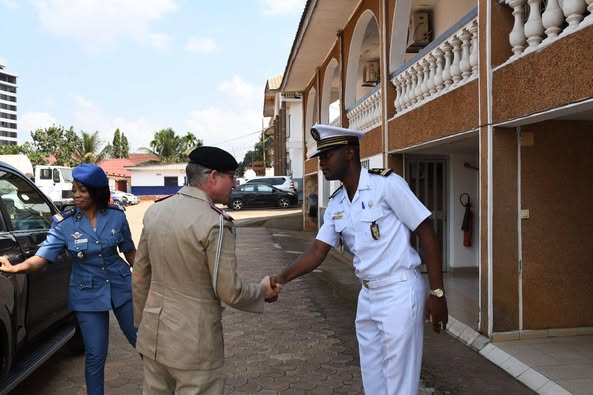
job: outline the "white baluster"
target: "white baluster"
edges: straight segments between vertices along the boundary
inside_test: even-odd
[[[429,79],[428,77],[427,87],[429,92],[429,96],[432,96],[437,92],[436,87],[435,81],[436,67],[436,60],[433,54],[431,53],[427,55],[427,59],[429,64]]]
[[[423,90],[423,79],[424,77],[422,67],[420,64],[421,63],[417,63],[413,66],[416,72],[417,80],[416,88],[414,92],[414,102],[415,104],[420,102],[422,98]]]
[[[525,52],[527,53],[532,51],[536,49],[543,39],[544,27],[542,24],[541,7],[541,0],[527,0],[530,8],[529,18],[524,27],[524,31],[527,38],[527,42],[529,46]]]
[[[469,29],[472,37],[471,40],[472,45],[471,48],[470,60],[470,64],[472,71],[472,76],[476,77],[478,74],[478,69],[479,49],[478,44],[479,40],[478,33],[478,25],[477,21],[473,21]]]
[[[436,60],[436,67],[434,81],[437,93],[444,89],[444,85],[442,76],[443,72],[443,57],[444,53],[440,48],[436,48],[433,52],[434,56]]]
[[[411,99],[411,95],[413,88],[413,76],[409,69],[408,68],[405,72],[405,84],[406,82],[403,104],[402,108],[405,110],[409,107]]]
[[[525,38],[523,18],[524,20],[524,6],[527,0],[508,0],[509,6],[513,8],[514,24],[513,29],[509,35],[509,40],[512,50],[514,54],[510,59],[514,59],[520,56],[523,51],[525,47],[526,37]]]
[[[396,90],[396,97],[394,101],[394,106],[396,110],[396,112],[400,112],[401,108],[402,93],[401,74],[400,75],[395,77],[392,81],[392,83],[394,86]]]
[[[442,76],[446,90],[452,83],[451,69],[452,61],[452,48],[449,43],[445,42],[442,47],[444,54],[445,60],[445,64],[443,70],[443,76]]]
[[[589,13],[589,15],[581,22],[580,27],[583,27],[588,26],[593,24],[593,0],[586,0],[586,1],[588,5],[587,9]]]
[[[422,69],[423,73],[422,94],[422,98],[427,98],[429,95],[429,65],[427,60],[425,56],[420,62]]]
[[[451,67],[451,74],[453,81],[453,85],[456,85],[461,79],[460,61],[461,53],[461,41],[455,36],[451,39],[451,43],[453,47],[453,61]]]
[[[407,100],[408,86],[408,81],[409,75],[406,70],[400,74],[400,78],[402,89],[402,95],[400,101],[400,111],[404,110],[406,107]]]
[[[578,25],[583,19],[586,8],[586,4],[584,0],[564,0],[562,7],[564,15],[566,16],[566,21],[569,25],[562,33],[562,35],[570,33],[577,29]]]
[[[558,36],[561,30],[561,26],[564,20],[564,16],[562,10],[559,5],[557,0],[548,0],[545,11],[542,16],[542,23],[545,29],[546,37],[542,44],[547,44],[555,40]]]
[[[418,82],[418,80],[414,66],[410,66],[409,69],[408,68],[411,77],[410,80],[411,82],[408,96],[408,100],[406,108],[408,108],[412,107],[415,103],[416,99],[415,100],[416,89]]]
[[[465,80],[471,75],[470,56],[470,40],[471,34],[465,29],[463,29],[459,36],[462,42],[462,53],[459,65],[463,80]]]

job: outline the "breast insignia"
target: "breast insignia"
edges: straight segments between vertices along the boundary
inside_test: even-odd
[[[65,219],[73,215],[76,211],[76,209],[72,208],[73,209],[66,210],[60,213],[55,214],[53,217],[54,222],[59,223],[63,221]]]
[[[225,220],[233,222],[234,218],[224,212],[216,206],[214,204],[210,204],[210,207],[219,214],[222,215]]]
[[[343,185],[339,185],[341,186],[337,188],[332,194],[329,198],[330,199],[331,199],[341,191],[343,187]]]
[[[368,173],[371,174],[383,176],[387,176],[393,172],[391,169],[375,168],[373,168],[368,170]]]

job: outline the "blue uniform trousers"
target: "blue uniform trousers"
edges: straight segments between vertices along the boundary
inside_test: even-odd
[[[109,311],[75,311],[85,346],[85,376],[88,395],[104,395],[104,368],[108,350],[109,334]],[[137,332],[133,322],[133,304],[131,299],[119,307],[113,307],[113,310],[122,331],[131,345],[135,348]]]

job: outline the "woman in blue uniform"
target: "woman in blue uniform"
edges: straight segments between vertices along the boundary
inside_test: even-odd
[[[104,367],[108,349],[109,311],[113,310],[123,332],[132,346],[136,345],[136,331],[133,324],[133,310],[130,267],[133,266],[136,251],[125,214],[116,205],[109,205],[110,193],[107,176],[99,166],[88,164],[82,164],[73,169],[73,196],[76,207],[55,216],[46,240],[34,256],[19,264],[13,265],[4,257],[0,257],[0,271],[12,273],[32,272],[41,269],[45,264],[54,262],[64,249],[68,250],[72,259],[72,269],[69,287],[69,306],[76,314],[85,346],[85,375],[87,387],[87,394],[104,394]],[[127,264],[118,253],[117,248],[126,256]]]

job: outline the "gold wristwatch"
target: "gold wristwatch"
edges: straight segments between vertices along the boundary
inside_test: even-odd
[[[444,296],[444,290],[440,288],[436,288],[438,289],[431,290],[430,289],[429,294],[434,296],[438,298],[440,298]]]

